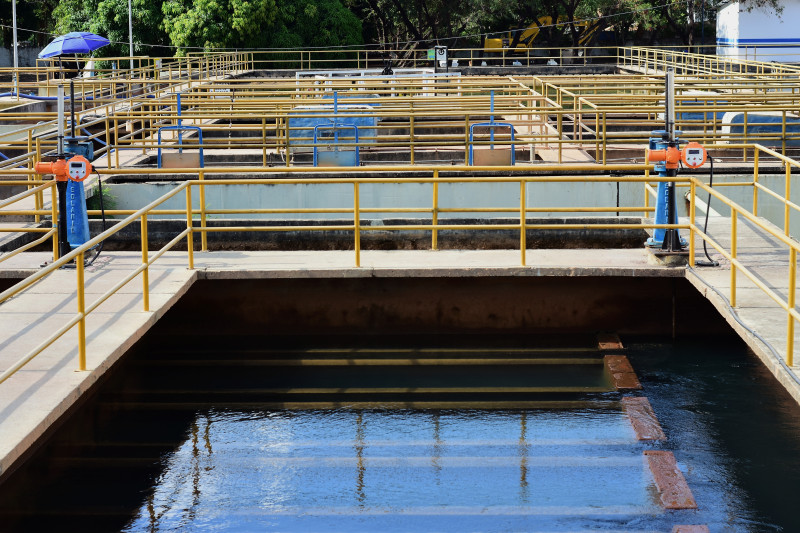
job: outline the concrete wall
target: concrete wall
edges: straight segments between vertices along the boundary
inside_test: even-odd
[[[712,306],[683,278],[545,277],[375,278],[343,279],[301,279],[213,280],[199,281],[158,324],[159,332],[165,335],[211,336],[325,334],[456,334],[460,332],[489,333],[519,333],[571,331],[613,331],[623,334],[671,334],[674,320],[677,334],[730,334],[730,330]]]
[[[800,20],[800,0],[776,0],[783,9],[780,14],[770,7],[755,7],[747,12],[747,5],[737,1],[726,4],[717,12],[717,54],[747,59],[763,61],[794,62],[800,61],[800,37],[797,32],[797,25]]]
[[[18,63],[20,67],[29,67],[36,66],[36,60],[42,48],[36,47],[18,46]],[[0,47],[0,67],[13,67],[13,53],[10,46],[9,48]]]
[[[206,186],[206,209],[286,208],[353,208],[353,186],[348,184],[276,185]],[[528,207],[617,206],[617,185],[613,182],[564,183],[529,184],[526,190]],[[510,208],[519,209],[519,183],[439,184],[439,207]],[[433,184],[412,184],[365,184],[360,187],[361,208],[419,207],[428,209],[432,204]],[[174,188],[176,183],[121,183],[108,186],[117,208],[137,210]],[[620,186],[620,205],[642,205],[643,191],[641,184],[627,185]],[[440,219],[455,218],[492,218],[500,216],[510,217],[514,214],[499,212],[465,213],[440,213]],[[247,215],[246,218],[278,218],[288,220],[310,219],[311,215],[289,213],[278,215]],[[185,197],[179,194],[161,205],[165,209],[185,209]],[[362,217],[373,219],[397,218],[398,214],[384,213],[364,213]],[[321,219],[340,219],[345,215],[333,213],[314,215]],[[212,219],[230,218],[241,219],[244,215],[211,215]],[[530,216],[569,216],[569,213],[543,213]],[[199,195],[195,189],[192,194],[195,208],[199,208]],[[616,214],[608,211],[597,216]],[[414,214],[403,214],[408,218],[414,218]],[[431,216],[420,214],[419,218]]]

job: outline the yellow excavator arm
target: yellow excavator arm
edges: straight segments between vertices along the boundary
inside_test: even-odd
[[[552,16],[543,16],[538,19],[538,23],[533,23],[523,30],[514,49],[516,51],[523,51],[527,48],[530,48],[540,32],[540,28],[554,25]],[[502,53],[505,49],[507,53],[515,39],[513,30],[501,38],[486,38],[484,44],[484,52],[489,53]],[[585,45],[589,42],[597,32],[600,26],[586,21],[577,21],[573,24],[581,29],[580,44]],[[563,24],[565,29],[568,21],[565,16],[559,16],[556,21],[555,24]]]

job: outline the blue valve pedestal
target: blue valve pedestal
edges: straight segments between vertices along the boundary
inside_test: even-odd
[[[673,213],[673,221],[668,221],[669,190],[666,182],[658,182],[654,221],[655,224],[678,224],[676,195],[673,195],[672,200],[671,212]],[[649,142],[649,148],[651,151],[656,150],[666,150],[669,144],[668,135],[665,130],[653,130]],[[646,240],[646,246],[651,247],[662,247],[664,240],[666,229],[658,228],[654,230],[653,237]],[[664,177],[668,176],[666,164],[663,160],[659,162],[654,162],[654,168],[660,177]],[[675,131],[675,143],[680,145],[679,135],[683,132]],[[680,237],[680,242],[681,246],[687,246],[687,241]]]
[[[70,179],[64,188],[63,193],[66,199],[64,206],[66,213],[66,238],[70,249],[76,248],[90,240],[89,224],[84,186],[83,182],[78,182]],[[86,137],[64,137],[64,153],[74,155],[80,155],[91,161],[94,155],[92,142]]]

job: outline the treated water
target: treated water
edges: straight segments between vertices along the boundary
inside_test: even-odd
[[[629,423],[619,410],[588,410],[579,412],[561,411],[408,411],[352,410],[255,413],[207,413],[193,421],[192,437],[164,461],[162,473],[152,493],[125,531],[180,530],[405,531],[525,530],[534,524],[598,526],[617,516],[660,513],[648,491],[649,481]]]
[[[234,405],[221,394],[203,401],[187,391],[197,368],[172,373],[173,389],[157,391],[149,404],[152,367],[130,363],[30,466],[0,489],[0,531],[541,531],[670,531],[675,524],[708,524],[712,531],[800,531],[800,520],[792,507],[800,469],[800,410],[740,342],[686,340],[677,342],[624,339],[633,365],[668,438],[664,443],[638,443],[616,392],[571,392],[569,404],[563,396],[535,393],[528,400],[541,400],[539,408],[491,409],[481,407],[413,409],[366,408],[290,409],[241,404],[241,389]],[[648,449],[672,450],[699,505],[697,511],[664,511],[643,454]],[[258,372],[253,364],[259,350],[224,354],[243,365],[240,374],[245,384]],[[511,383],[520,380],[519,364],[507,368]],[[228,378],[207,360],[201,366]],[[163,352],[143,356],[149,361],[162,358]],[[322,384],[318,373],[307,384]],[[454,373],[470,383],[475,377]],[[326,352],[328,359],[345,354]],[[369,366],[368,378],[378,370]]]

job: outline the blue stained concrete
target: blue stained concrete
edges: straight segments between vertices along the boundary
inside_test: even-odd
[[[724,111],[717,112],[709,111],[704,112],[700,111],[682,111],[676,113],[676,121],[711,121],[715,118],[721,122],[725,114]],[[708,106],[716,104],[719,105],[728,104],[724,101],[716,101],[712,102],[707,99],[698,100],[693,101],[681,100],[678,105],[683,106]]]
[[[747,113],[747,135],[766,134],[774,135],[781,133],[783,117],[779,115],[773,115],[754,113]],[[787,146],[800,146],[800,118],[786,116],[786,133],[789,138],[785,141]],[[728,119],[730,122],[730,133],[734,135],[741,136],[745,133],[744,129],[745,117],[744,113],[729,113]]]
[[[378,117],[371,114],[370,109],[378,107],[378,104],[336,104],[336,113],[334,113],[334,103],[314,104],[297,108],[289,114],[289,145],[311,145],[313,141],[314,127],[321,125],[327,126],[340,125],[358,126],[360,142],[369,143],[376,143]],[[353,138],[351,132],[343,131],[338,138],[341,143],[353,143]],[[338,100],[366,98],[366,95],[337,95]],[[323,100],[329,101],[333,99],[333,94],[322,96]],[[320,115],[329,113],[329,116],[305,116],[308,115]],[[325,136],[332,136],[332,132],[327,132]]]

